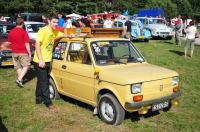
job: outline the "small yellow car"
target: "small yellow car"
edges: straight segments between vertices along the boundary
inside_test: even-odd
[[[50,96],[52,99],[59,98],[59,94],[61,94],[70,97],[88,104],[94,106],[94,114],[98,114],[103,121],[109,124],[116,125],[121,124],[125,116],[125,111],[132,112],[138,111],[139,114],[145,114],[151,111],[157,111],[165,109],[168,110],[173,106],[179,103],[177,98],[182,94],[179,88],[179,76],[177,72],[161,67],[147,63],[142,55],[128,39],[111,37],[109,38],[102,37],[94,38],[86,38],[62,38],[57,44],[54,50],[53,55],[52,69],[50,75],[50,82],[49,86],[50,92]]]

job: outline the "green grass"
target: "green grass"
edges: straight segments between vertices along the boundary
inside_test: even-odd
[[[26,84],[24,89],[18,88],[14,82],[16,78],[16,74],[12,67],[8,68],[0,68],[0,131],[4,129],[13,132],[29,131],[33,132],[48,131],[68,131],[76,132],[82,131],[91,132],[95,131],[124,132],[134,131],[147,132],[152,132],[156,131],[163,132],[173,131],[171,132],[184,131],[200,131],[200,103],[199,99],[200,95],[200,47],[196,46],[193,58],[184,58],[183,54],[184,46],[178,47],[171,41],[157,40],[146,43],[139,42],[135,43],[136,47],[142,52],[148,62],[177,71],[180,75],[180,84],[183,94],[180,99],[180,105],[167,112],[161,112],[158,114],[151,116],[141,116],[139,117],[134,114],[128,114],[123,123],[119,126],[115,126],[107,125],[100,120],[97,116],[92,117],[92,108],[86,104],[67,98],[54,101],[54,104],[59,108],[59,113],[51,113],[42,105],[35,105],[35,99],[34,95],[35,89],[36,79],[34,78]]]

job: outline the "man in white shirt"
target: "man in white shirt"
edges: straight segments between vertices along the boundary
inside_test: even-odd
[[[103,27],[106,28],[112,28],[112,22],[110,17],[107,17],[105,21],[104,22]]]
[[[194,26],[194,22],[192,20],[189,24],[189,27],[185,30],[186,32],[186,38],[185,53],[185,57],[187,57],[187,52],[189,48],[191,49],[190,56],[191,58],[193,55],[193,53],[195,45],[194,43],[195,41],[195,37],[197,30],[198,29]]]

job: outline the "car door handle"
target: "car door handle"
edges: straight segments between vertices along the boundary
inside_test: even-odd
[[[68,67],[66,65],[62,65],[62,69],[66,69]]]

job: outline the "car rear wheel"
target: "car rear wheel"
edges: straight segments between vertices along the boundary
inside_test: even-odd
[[[51,77],[49,80],[49,87],[50,95],[50,99],[59,99],[60,97],[60,96],[55,85],[54,81],[53,81]]]
[[[101,119],[105,122],[109,124],[116,125],[117,125],[121,124],[124,119],[125,115],[125,111],[124,110],[116,98],[111,94],[105,94],[101,96],[99,101],[98,108],[99,115]]]

